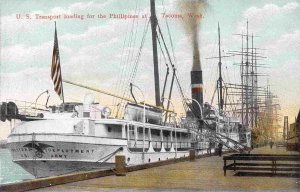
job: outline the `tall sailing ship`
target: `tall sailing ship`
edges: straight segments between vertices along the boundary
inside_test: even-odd
[[[170,93],[168,99],[160,95],[157,43],[166,44],[158,41],[158,36],[163,36],[158,28],[158,23],[155,11],[155,1],[151,0],[151,15],[150,19],[152,32],[155,91],[156,106],[143,102],[137,102],[132,92],[132,98],[126,98],[62,79],[61,72],[57,35],[55,26],[55,34],[51,73],[55,91],[62,98],[63,103],[57,106],[41,106],[36,103],[26,104],[26,107],[18,105],[12,101],[1,103],[1,121],[10,120],[13,127],[7,141],[14,162],[18,164],[36,177],[44,177],[69,173],[76,171],[113,167],[115,160],[115,155],[123,154],[126,158],[126,165],[134,165],[188,156],[190,149],[196,149],[197,154],[205,154],[210,143],[223,144],[225,149],[243,152],[249,150],[251,136],[249,131],[244,131],[243,126],[238,120],[227,115],[221,108],[217,109],[203,101],[202,83],[202,72],[199,53],[194,48],[193,67],[191,74],[191,85],[192,99],[187,98],[181,90],[182,101],[186,110],[186,116],[175,119],[174,110],[168,109],[171,102],[171,95],[174,81],[180,86],[176,73],[175,67],[170,60],[173,71]],[[82,103],[76,102],[65,102],[63,94],[63,81],[81,87],[113,96],[123,100],[127,102],[122,118],[112,117],[110,108],[96,102],[94,95],[89,93],[85,95]],[[163,105],[165,99],[167,106]],[[131,89],[136,85],[131,84]],[[163,91],[163,96],[165,91],[165,85]],[[166,48],[165,52],[169,54]]]

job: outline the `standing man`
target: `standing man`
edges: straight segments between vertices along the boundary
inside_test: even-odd
[[[272,140],[270,142],[270,147],[272,150],[273,144],[274,144]]]
[[[211,157],[211,152],[212,146],[213,144],[211,140],[209,140],[209,146],[208,144],[207,155],[208,153]]]
[[[224,144],[220,143],[218,145],[218,151],[220,158],[222,155],[222,149],[223,145]]]

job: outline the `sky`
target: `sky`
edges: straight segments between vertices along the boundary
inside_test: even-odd
[[[56,20],[62,72],[62,78],[68,80],[129,97],[129,82],[133,83],[142,90],[133,90],[137,100],[154,104],[154,88],[151,37],[150,25],[147,27],[150,10],[148,0],[100,0],[72,1],[60,0],[46,1],[28,0],[24,1],[18,0],[5,1],[0,0],[1,15],[0,101],[15,100],[34,102],[38,95],[46,90],[50,91],[50,104],[60,104],[59,96],[54,93],[50,72],[54,35],[54,22]],[[217,75],[217,60],[207,58],[218,56],[218,47],[217,26],[219,21],[221,29],[221,44],[222,54],[235,50],[240,50],[241,44],[241,37],[232,34],[246,33],[246,22],[249,21],[249,34],[255,34],[254,47],[262,48],[261,54],[268,58],[259,62],[266,64],[269,68],[258,69],[267,76],[259,77],[259,86],[265,86],[269,83],[273,93],[277,95],[281,110],[279,114],[288,116],[292,123],[299,110],[300,102],[300,77],[298,73],[300,69],[300,0],[208,0],[201,21],[199,34],[200,40],[200,54],[203,71],[204,93],[204,100],[210,102],[216,85]],[[166,42],[177,70],[181,85],[186,96],[190,96],[190,72],[192,64],[192,49],[188,35],[183,28],[182,19],[175,17],[184,13],[178,9],[176,0],[156,0],[156,14]],[[64,83],[65,101],[82,101],[85,93],[92,92],[96,97],[97,102],[114,108],[120,101],[110,97]],[[240,57],[223,58],[223,69],[224,81],[233,83],[239,81],[239,68],[232,63],[240,62]],[[163,55],[159,52],[160,81],[162,89],[166,69]],[[6,138],[9,133],[9,123],[0,122],[0,139]],[[179,95],[176,88],[172,101],[178,113],[182,112]],[[110,14],[139,15],[136,19],[131,18],[125,19],[110,18]],[[64,15],[83,17],[81,18],[64,18]],[[45,95],[39,99],[39,103],[45,103]],[[58,15],[62,16],[53,20],[48,17]],[[174,17],[164,18],[164,14]],[[97,18],[101,14],[107,18]],[[37,19],[38,15],[47,19]],[[145,42],[141,43],[145,33]],[[172,41],[168,36],[170,32]]]

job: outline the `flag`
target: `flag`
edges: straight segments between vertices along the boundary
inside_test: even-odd
[[[60,96],[61,100],[64,102],[63,90],[62,79],[60,62],[59,51],[57,36],[56,25],[55,23],[55,28],[54,43],[52,59],[51,73],[51,77],[53,81],[54,85],[54,89],[56,93]]]

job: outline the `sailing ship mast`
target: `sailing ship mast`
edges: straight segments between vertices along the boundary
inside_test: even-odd
[[[245,77],[246,81],[245,96],[246,103],[245,101],[246,107],[245,122],[245,126],[249,127],[249,57],[248,59],[249,55],[249,44],[248,46],[249,41],[248,36],[249,38],[248,31],[248,19],[247,22],[247,27],[246,44],[246,76],[245,74],[246,78]],[[244,101],[243,99],[242,103]]]
[[[219,56],[219,60],[218,64],[219,70],[219,77],[218,81],[219,89],[219,110],[222,110],[223,111],[224,100],[223,99],[223,87],[222,80],[223,82],[222,77],[222,70],[221,72],[222,68],[221,56],[220,39],[220,27],[218,22],[218,40]]]

